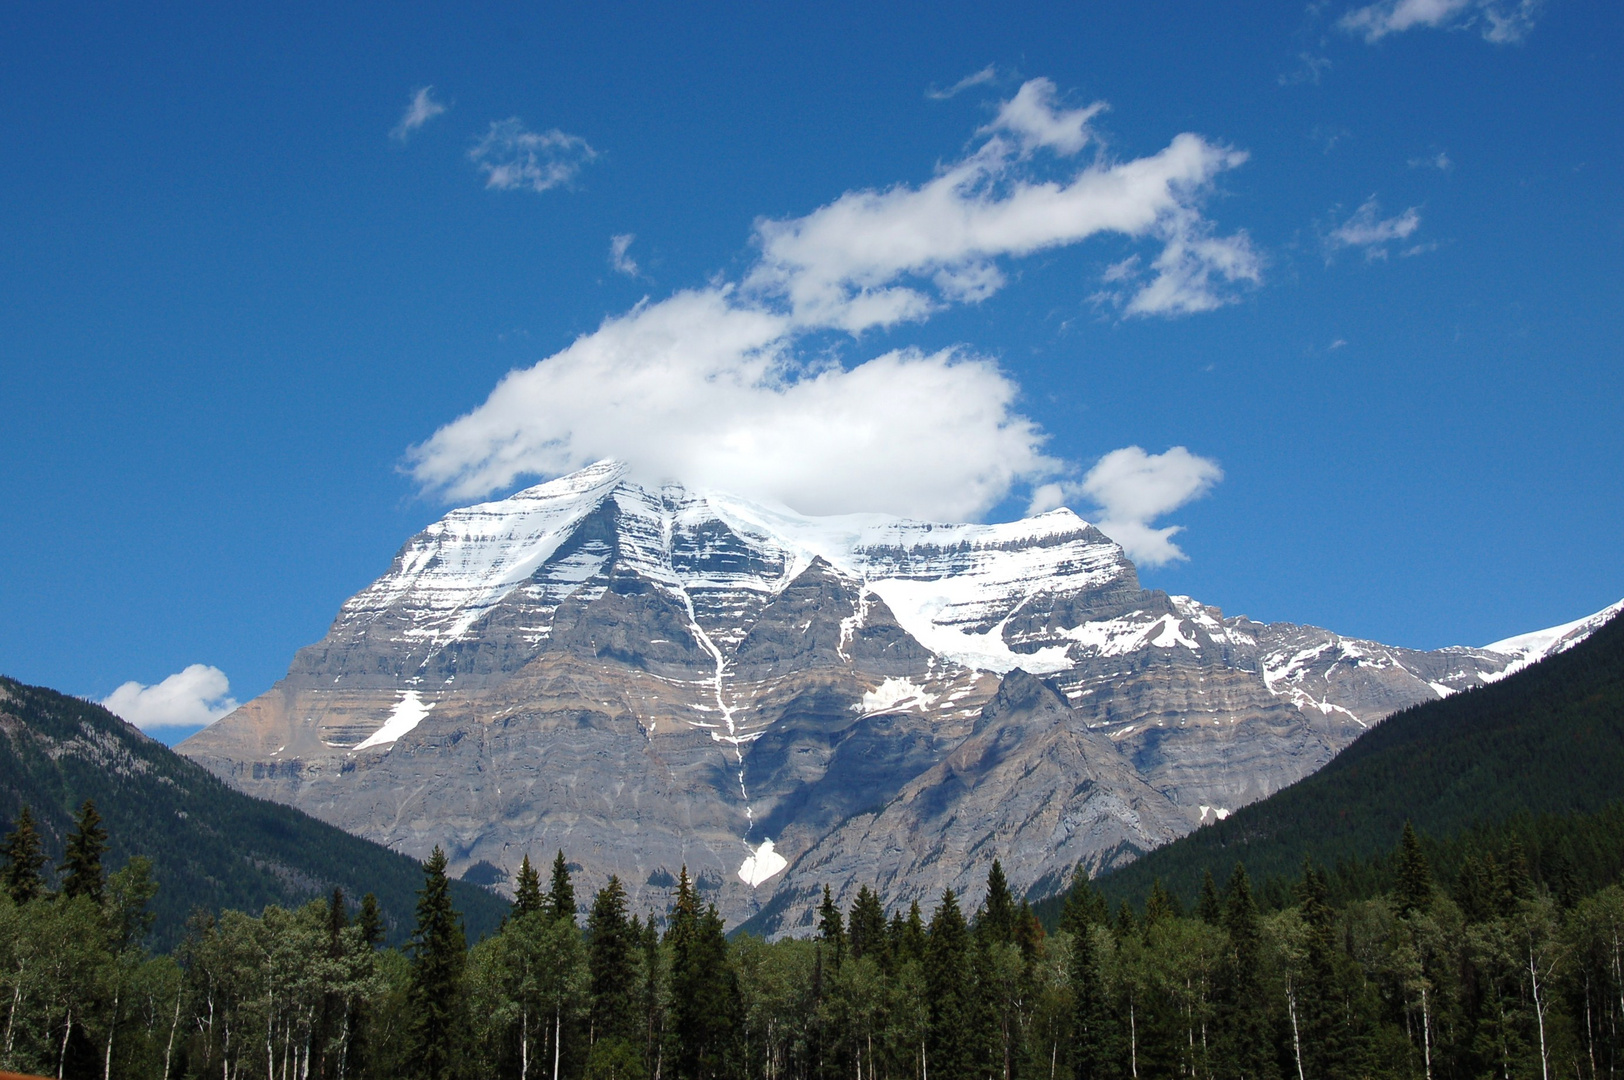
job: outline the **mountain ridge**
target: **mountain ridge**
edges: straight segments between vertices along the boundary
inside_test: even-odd
[[[1139,585],[1136,569],[1117,544],[1068,509],[995,526],[921,522],[870,514],[814,519],[718,493],[636,485],[614,461],[449,514],[405,543],[386,574],[344,604],[324,640],[300,650],[283,681],[179,748],[240,789],[283,801],[413,855],[441,843],[457,870],[484,861],[511,873],[524,851],[565,848],[591,883],[618,873],[638,903],[685,864],[732,922],[779,910],[772,932],[799,932],[823,877],[843,896],[865,875],[898,903],[951,886],[975,892],[995,852],[1021,889],[1052,878],[1075,861],[1103,869],[1309,774],[1389,712],[1490,681],[1557,641],[1526,642],[1512,654],[1457,647],[1429,652],[1394,648],[1293,624],[1263,624]],[[1009,678],[1043,677],[1066,707],[1058,730],[1050,711],[997,698]],[[1017,792],[1031,770],[1050,778],[1038,803]],[[973,746],[998,758],[971,768]]]

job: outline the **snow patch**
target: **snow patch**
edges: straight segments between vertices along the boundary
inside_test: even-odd
[[[751,855],[745,859],[737,874],[742,881],[753,888],[757,887],[785,869],[788,861],[776,852],[772,841],[768,839],[754,849]]]
[[[415,728],[427,715],[434,705],[424,703],[418,691],[405,691],[393,708],[389,717],[381,727],[366,739],[352,748],[357,751],[387,744],[391,744]]]
[[[915,705],[927,707],[936,700],[936,696],[926,692],[924,688],[905,678],[893,677],[884,680],[879,687],[865,693],[860,703],[852,706],[853,711],[866,715]]]

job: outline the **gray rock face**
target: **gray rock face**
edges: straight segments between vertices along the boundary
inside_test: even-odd
[[[813,520],[713,493],[636,486],[611,462],[498,501],[455,511],[406,543],[386,575],[344,604],[325,639],[300,651],[282,682],[180,748],[243,791],[281,801],[420,858],[441,844],[458,872],[483,861],[512,872],[526,853],[541,861],[560,848],[578,865],[582,896],[618,874],[637,907],[660,908],[683,865],[732,923],[749,918],[766,933],[802,933],[825,881],[844,902],[865,882],[894,904],[929,900],[949,885],[976,902],[994,856],[1017,888],[1053,887],[1078,862],[1095,869],[1121,862],[1301,778],[1391,711],[1488,681],[1585,631],[1569,627],[1484,649],[1409,652],[1293,624],[1260,624],[1142,587],[1118,545],[1067,510],[1005,525],[944,525],[870,516]]]

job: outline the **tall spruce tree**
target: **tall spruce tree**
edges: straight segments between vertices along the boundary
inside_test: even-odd
[[[636,971],[638,942],[627,914],[625,891],[617,876],[613,876],[596,895],[588,917],[589,1015],[589,1041],[593,1044],[602,1039],[617,1039],[635,1045],[642,1032],[639,1016]]]
[[[1210,926],[1218,926],[1222,920],[1222,908],[1211,869],[1207,867],[1204,871],[1200,895],[1197,908],[1197,915],[1200,920]]]
[[[413,1069],[423,1080],[451,1080],[461,1075],[464,1059],[464,1037],[468,1027],[464,1007],[464,976],[467,954],[466,941],[460,918],[452,905],[445,853],[437,845],[424,865],[425,880],[416,909],[417,924],[411,939],[411,965],[407,999]]]
[[[1220,971],[1219,1022],[1221,1033],[1219,1075],[1235,1080],[1268,1080],[1278,1073],[1272,1049],[1264,986],[1261,920],[1244,866],[1237,863],[1226,888],[1223,922],[1228,938],[1227,954]]]
[[[823,894],[819,909],[817,940],[827,949],[827,963],[832,970],[838,970],[843,960],[846,949],[846,938],[840,911],[833,901],[830,887],[826,884],[823,888]]]
[[[93,801],[86,799],[75,819],[75,825],[66,842],[63,862],[59,868],[64,896],[70,898],[85,896],[99,905],[103,898],[105,882],[102,860],[108,848],[108,835]]]
[[[737,979],[729,961],[722,921],[713,906],[703,909],[683,867],[679,880],[678,892],[666,938],[671,957],[670,984],[672,1046],[671,1063],[675,1080],[711,1080],[732,1074],[737,1066],[735,1048],[741,1017]]]
[[[547,901],[547,909],[552,919],[574,923],[577,911],[576,897],[568,866],[561,848],[557,853],[552,869],[550,885]]]
[[[926,1072],[943,1080],[971,1077],[977,1073],[974,1040],[975,1004],[971,982],[969,931],[953,890],[948,888],[932,916],[927,937],[924,964],[924,979],[928,1013],[925,1055]]]
[[[539,877],[526,853],[522,856],[520,868],[517,873],[514,898],[511,914],[516,919],[541,911],[544,905],[539,883]]]
[[[357,922],[363,942],[374,949],[383,943],[385,936],[385,926],[383,917],[375,894],[368,892],[363,896],[357,918]]]
[[[15,903],[22,904],[45,894],[45,882],[41,872],[48,861],[30,809],[26,804],[21,808],[13,828],[0,848],[0,854],[5,860],[3,886]]]
[[[854,960],[870,954],[883,968],[888,966],[887,928],[882,906],[877,893],[865,885],[860,888],[852,909],[848,924],[848,939],[850,954]]]
[[[1396,896],[1400,913],[1406,915],[1430,912],[1433,896],[1433,884],[1429,866],[1412,823],[1406,820],[1403,828],[1398,855],[1398,879]]]
[[[1000,860],[994,859],[987,880],[987,896],[983,907],[978,914],[976,929],[991,942],[997,944],[1013,943],[1015,934],[1015,906]]]
[[[1104,922],[1103,911],[1104,901],[1093,888],[1084,869],[1078,865],[1065,902],[1062,919],[1063,927],[1071,936],[1070,964],[1067,975],[1072,999],[1071,1032],[1071,1067],[1074,1080],[1100,1080],[1113,1075],[1114,1027],[1108,994],[1092,928]]]

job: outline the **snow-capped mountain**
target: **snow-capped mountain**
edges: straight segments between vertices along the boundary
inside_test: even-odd
[[[1582,638],[1614,612],[1485,647],[1420,652],[1349,639],[1316,628],[1230,618],[1189,598],[1144,590],[1119,546],[1067,509],[1004,525],[949,525],[870,515],[810,518],[714,492],[638,485],[611,461],[501,499],[454,511],[406,543],[387,574],[344,604],[325,639],[299,652],[285,680],[180,748],[247,792],[283,801],[417,856],[441,843],[458,869],[493,878],[562,847],[592,888],[614,872],[634,895],[666,889],[684,864],[732,922],[755,915],[764,930],[795,931],[824,881],[841,893],[874,883],[894,904],[952,887],[975,894],[994,856],[1022,888],[1056,881],[1078,860],[1096,867],[1127,859],[1304,776],[1391,711],[1489,682]]]

